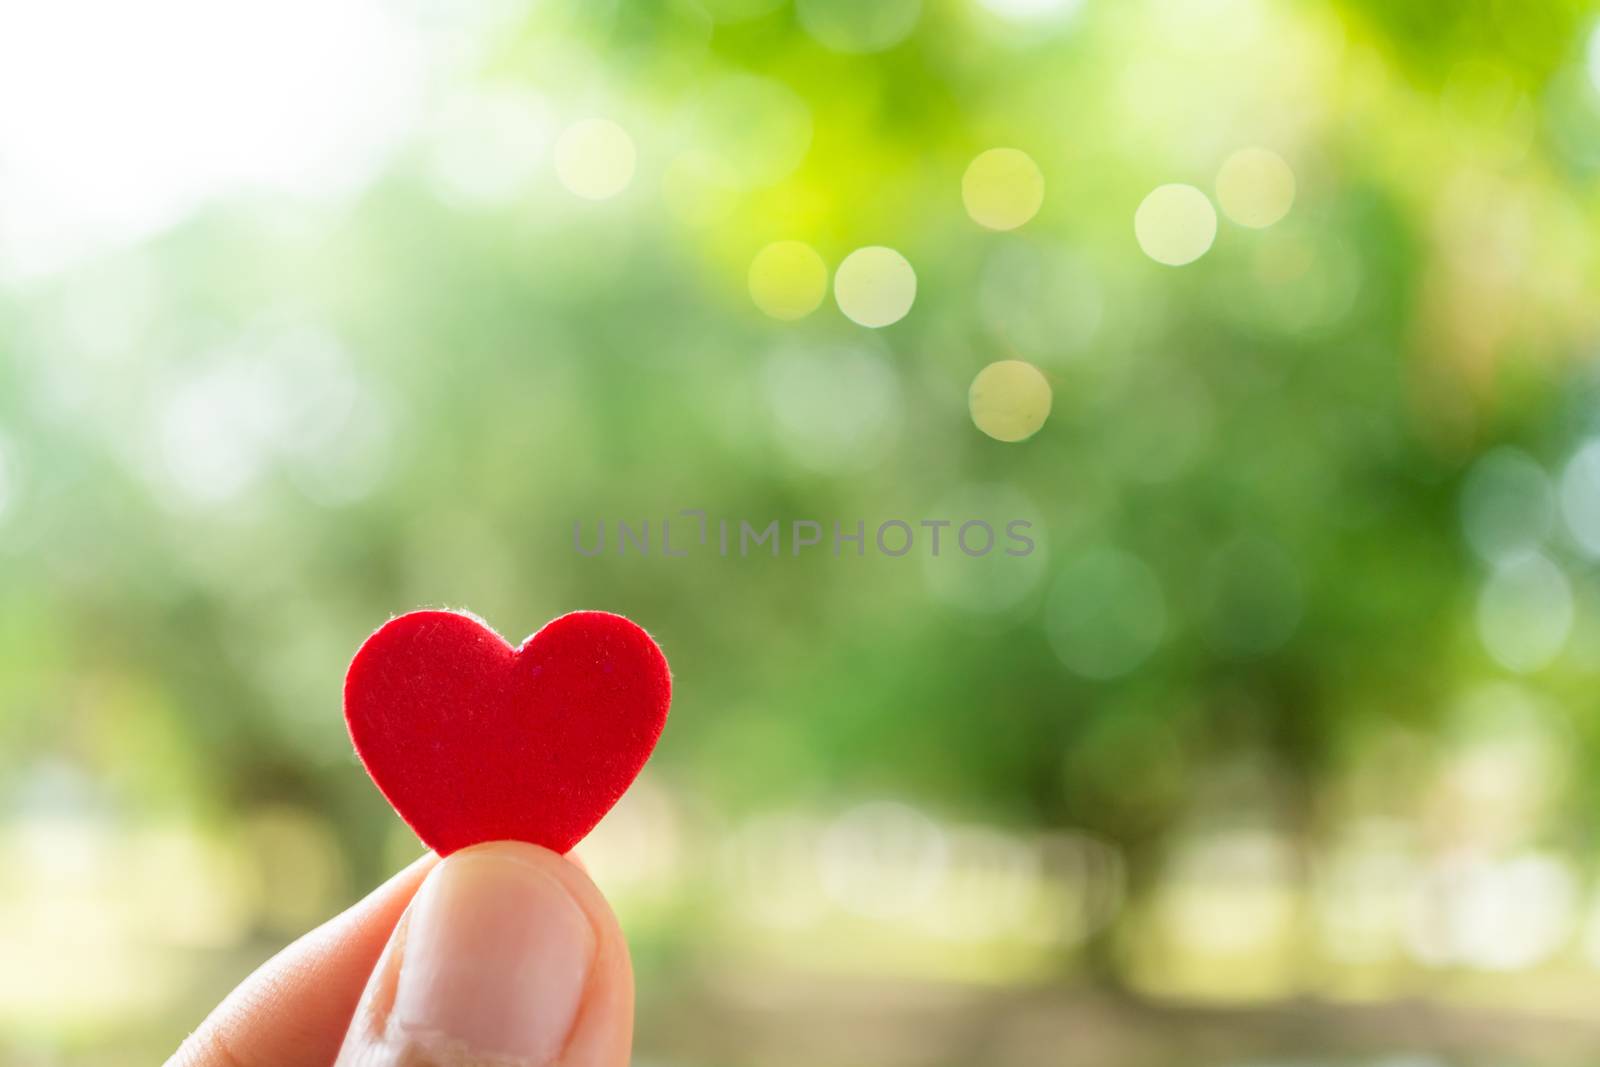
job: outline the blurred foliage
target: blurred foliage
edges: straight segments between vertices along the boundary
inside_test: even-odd
[[[655,633],[675,667],[676,704],[653,771],[672,796],[723,821],[894,796],[942,818],[1030,833],[1085,831],[1119,850],[1137,908],[1156,908],[1167,857],[1195,827],[1242,824],[1326,844],[1367,819],[1407,826],[1421,850],[1555,848],[1589,881],[1599,737],[1591,695],[1600,661],[1600,586],[1582,524],[1594,486],[1566,466],[1600,427],[1593,246],[1600,125],[1588,9],[1572,2],[1089,2],[1020,21],[966,0],[926,0],[902,39],[874,51],[840,51],[835,33],[892,33],[835,2],[561,2],[476,8],[473,20],[404,9],[442,61],[386,167],[363,186],[321,198],[257,190],[205,202],[159,234],[0,290],[0,819],[86,813],[120,828],[177,818],[227,836],[256,811],[314,812],[347,867],[328,894],[345,897],[394,863],[395,820],[352,759],[337,703],[344,663],[387,615],[427,604],[471,608],[513,639],[567,609],[621,610]],[[579,555],[573,525],[674,521],[694,507],[735,523],[1031,518],[1041,552],[1022,560],[801,554]],[[1134,239],[1133,213],[1154,186],[1181,181],[1207,193],[1230,153],[1259,144],[1288,160],[1297,186],[1288,216],[1259,231],[1222,219],[1210,250],[1183,268],[1152,263]],[[855,325],[829,299],[797,323],[766,319],[747,296],[745,271],[760,248],[804,240],[833,268],[856,247],[892,246],[917,272],[912,312],[881,331]],[[1492,839],[1445,816],[1486,802],[1451,776],[1488,691],[1491,722],[1542,740],[1546,772],[1515,779],[1529,813]],[[1046,176],[1042,211],[1013,233],[984,231],[962,210],[961,175],[974,155],[998,145],[1023,149]],[[965,390],[985,364],[1014,357],[1045,371],[1054,408],[1036,437],[1006,445],[973,427]],[[551,164],[554,135],[591,115],[615,120],[637,145],[637,168],[622,195],[592,203],[566,191]],[[1536,472],[1529,491],[1471,504],[1462,488],[1481,456],[1508,446]],[[668,967],[705,920],[667,910],[640,952]],[[1154,579],[1157,639],[1140,652],[1142,583]],[[1505,551],[1473,552],[1473,523],[1510,527]],[[1119,981],[1130,951],[1103,945],[1102,980]],[[1125,653],[1126,670],[1073,670],[1082,658]]]

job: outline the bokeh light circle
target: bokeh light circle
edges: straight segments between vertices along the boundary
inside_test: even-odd
[[[554,154],[557,176],[564,187],[577,196],[593,200],[609,199],[621,193],[631,182],[636,164],[636,150],[632,139],[625,129],[609,119],[593,118],[578,121],[565,129],[555,143]]]
[[[921,0],[795,0],[796,14],[801,25],[811,37],[830,50],[853,54],[875,53],[893,47],[911,34],[921,14]]]
[[[902,420],[903,392],[893,365],[877,342],[864,339],[853,343],[826,345],[790,344],[773,353],[766,361],[762,382],[772,417],[769,426],[777,445],[793,465],[825,473],[869,468],[882,460],[896,441]]]
[[[1495,569],[1484,584],[1477,604],[1477,621],[1480,638],[1489,655],[1504,668],[1521,673],[1539,670],[1554,660],[1566,645],[1573,623],[1575,608],[1570,582],[1561,568],[1540,553],[1522,556]]]
[[[1600,437],[1587,442],[1576,452],[1563,471],[1560,483],[1560,510],[1568,530],[1581,548],[1592,556],[1600,556]]]
[[[796,240],[785,240],[768,244],[752,258],[747,279],[751,298],[759,309],[776,320],[795,320],[808,315],[820,305],[827,292],[828,271],[822,258],[809,244]]]
[[[1134,223],[1136,237],[1142,250],[1156,262],[1171,266],[1181,266],[1192,262],[1208,252],[1216,236],[1217,220],[1215,211],[1206,195],[1194,186],[1183,184],[1167,184],[1158,187],[1145,197],[1136,212]]]
[[[1080,555],[1063,570],[1052,592],[1047,610],[1047,628],[1050,641],[1060,661],[1075,674],[1098,681],[1118,677],[1134,669],[1158,648],[1167,626],[1166,603],[1157,577],[1142,560],[1115,548],[1101,548]]]
[[[1051,386],[1043,374],[1031,364],[1018,360],[1005,360],[989,364],[975,376],[968,393],[969,412],[974,423],[982,432],[999,441],[1016,442],[1029,438],[1042,427],[1050,413],[1053,397]]]
[[[1034,160],[1026,153],[1014,148],[996,148],[981,153],[969,165],[962,178],[962,196],[968,215],[980,225],[989,229],[1003,231],[1016,229],[1034,218],[1042,204],[1044,195],[1044,176]]]
[[[1223,212],[1236,223],[1253,228],[1264,228],[1278,222],[1289,212],[1295,197],[1296,183],[1293,171],[1281,156],[1264,148],[1252,147],[1239,150],[1225,160],[1216,176],[1216,190],[1218,202]]]
[[[835,273],[834,286],[835,298],[842,312],[853,321],[866,327],[879,328],[898,322],[910,311],[916,295],[916,275],[910,263],[898,252],[883,246],[868,246],[856,250],[846,257]]]

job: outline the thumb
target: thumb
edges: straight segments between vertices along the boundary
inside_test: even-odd
[[[633,989],[627,949],[610,908],[587,875],[565,857],[522,842],[498,842],[455,852],[430,872],[389,941],[367,985],[340,1052],[336,1067],[551,1067],[627,1067],[631,1042]]]

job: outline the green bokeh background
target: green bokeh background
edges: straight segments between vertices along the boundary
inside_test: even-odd
[[[386,16],[439,55],[381,166],[327,198],[253,187],[198,201],[166,225],[0,284],[0,1063],[156,1063],[239,976],[419,850],[354,762],[339,713],[341,673],[361,639],[391,614],[422,606],[468,607],[513,639],[578,607],[626,612],[656,635],[675,668],[673,716],[646,777],[587,847],[636,947],[641,1064],[1578,1064],[1599,1048],[1594,684],[1600,671],[1600,476],[1576,457],[1600,432],[1595,253],[1600,105],[1591,11],[1578,3],[1084,0],[1021,17],[969,0],[548,1],[444,10],[405,4]],[[1040,549],[1025,559],[830,554],[578,554],[573,524],[688,522],[684,508],[733,522],[1030,518]],[[917,272],[912,312],[881,331],[851,323],[832,300],[795,323],[764,317],[746,289],[751,257],[776,240],[807,241],[831,268],[862,245],[895,247]],[[1211,197],[1222,161],[1249,145],[1281,154],[1297,179],[1290,214],[1260,231],[1221,218],[1209,252],[1179,269],[1152,262],[1134,239],[1133,212],[1156,185],[1186,182]],[[1053,413],[1033,439],[1002,444],[973,426],[966,393],[976,372],[1000,358],[1033,362],[1052,384]],[[986,231],[962,209],[961,176],[978,152],[1021,148],[1045,174],[1043,209],[1014,233]],[[561,129],[597,115],[629,131],[638,166],[621,195],[594,203],[563,189],[551,159]]]

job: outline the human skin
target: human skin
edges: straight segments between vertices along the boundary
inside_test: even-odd
[[[464,849],[442,860],[430,854],[410,865],[357,904],[284,949],[227,996],[169,1060],[167,1067],[626,1067],[631,1042],[634,987],[627,948],[610,907],[584,871],[569,858],[520,842],[497,842]]]

